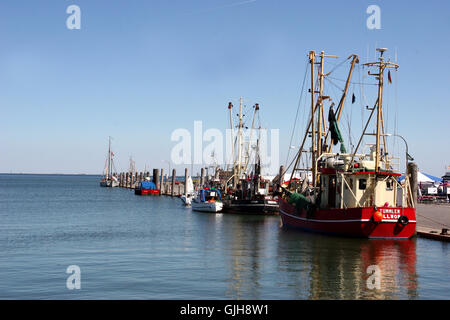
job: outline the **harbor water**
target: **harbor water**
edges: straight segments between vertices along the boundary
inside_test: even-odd
[[[100,188],[98,176],[42,175],[6,175],[0,175],[0,299],[450,299],[450,244],[421,238],[409,240],[375,240],[340,238],[285,229],[280,225],[280,217],[201,213],[182,206],[180,199],[168,197],[139,197],[131,190],[120,188]],[[69,290],[66,283],[69,276],[67,268],[73,265],[80,267],[80,289]],[[379,267],[379,289],[370,286],[370,265]]]

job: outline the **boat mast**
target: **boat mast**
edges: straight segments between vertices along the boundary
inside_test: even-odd
[[[237,174],[237,180],[239,181],[241,177],[241,167],[242,147],[242,132],[243,124],[242,117],[243,119],[242,113],[243,107],[242,103],[243,99],[241,96],[240,101],[240,109],[239,118],[238,137],[238,159],[237,163],[238,167]]]
[[[320,68],[318,76],[319,78],[319,91],[314,91],[314,59],[312,62],[312,104],[312,112],[314,116],[314,111],[316,108],[314,105],[314,92],[319,94],[317,101],[318,116],[317,123],[317,147],[314,153],[313,149],[313,186],[316,187],[318,176],[316,159],[318,159],[322,154],[322,138],[327,133],[323,132],[325,128],[323,106],[323,101],[331,98],[328,96],[323,96],[323,81],[325,76],[324,71],[324,58],[327,57],[338,58],[337,56],[331,55],[325,55],[324,51],[321,51],[320,55],[318,55],[321,59],[319,63],[315,63],[320,65]],[[312,120],[313,128],[314,128],[314,118],[313,116]],[[314,150],[314,139],[312,143]],[[314,129],[313,130],[313,139],[314,137]],[[323,122],[323,128],[321,127]]]
[[[324,69],[324,57],[330,57],[337,58],[337,56],[331,55],[325,55],[323,50],[320,55],[321,60],[318,64],[322,65],[319,75],[320,90],[315,92],[315,70],[314,65],[316,64],[315,59],[316,56],[315,51],[310,51],[308,56],[311,67],[311,89],[309,90],[311,94],[311,117],[309,122],[301,145],[297,154],[297,156],[289,182],[288,187],[289,190],[294,175],[303,152],[304,145],[309,133],[311,133],[311,151],[312,165],[311,169],[312,173],[312,183],[314,187],[316,186],[317,174],[316,159],[322,154],[322,138],[325,134],[322,130],[321,122],[323,118],[323,100],[330,98],[323,95],[323,79],[325,75],[323,71]],[[319,112],[318,123],[319,128],[316,132],[315,125],[315,113],[320,108],[322,112]],[[315,97],[316,92],[320,95],[316,104]],[[318,140],[316,146],[316,134]],[[311,127],[311,132],[309,131]]]
[[[110,180],[112,176],[111,173],[111,138],[109,135],[109,141],[108,158],[108,162],[107,177],[107,181],[109,178]]]
[[[254,127],[255,120],[257,116],[257,114],[259,110],[259,105],[257,102],[254,107],[254,109],[255,109],[253,114],[252,125],[250,131],[249,139],[246,150],[247,150],[246,159],[244,168],[244,172],[247,172],[248,164],[250,160],[251,149],[252,145],[251,145]]]
[[[322,129],[323,105],[323,81],[324,73],[323,75],[324,65],[324,51],[321,51],[320,57],[321,57],[320,65],[319,80],[319,97],[317,103],[319,104],[318,117],[318,126],[317,135],[318,133],[317,140],[317,157],[321,156],[322,150]]]
[[[235,158],[234,151],[234,135],[233,120],[233,116],[232,111],[233,105],[230,101],[228,105],[230,119],[231,137],[231,142],[232,154],[231,158],[233,162],[233,175],[234,173],[234,156]]]
[[[378,48],[377,51],[380,52],[380,57],[378,62],[367,63],[363,65],[369,66],[373,66],[378,68],[378,73],[367,73],[376,77],[378,81],[378,88],[377,111],[376,138],[376,148],[375,169],[376,173],[380,171],[381,152],[380,147],[380,137],[383,136],[384,142],[384,148],[386,148],[383,119],[382,116],[382,102],[383,94],[384,76],[384,72],[386,68],[390,68],[397,69],[399,66],[396,64],[389,61],[385,61],[383,57],[383,53],[388,50],[385,48]]]
[[[309,56],[311,68],[311,90],[310,88],[311,96],[311,126],[312,136],[311,134],[312,140],[312,158],[311,156],[312,162],[312,177],[313,181],[312,182],[314,187],[315,187],[316,181],[316,152],[315,133],[316,135],[315,128],[315,86],[314,82],[315,72],[314,68],[315,60],[315,51],[310,51]]]
[[[382,101],[384,70],[385,66],[382,63],[383,59],[382,55],[383,51],[381,51],[379,70],[378,79],[379,80],[378,85],[378,97],[377,114],[376,137],[376,150],[375,171],[377,172],[379,171],[380,153],[380,143],[381,121]]]

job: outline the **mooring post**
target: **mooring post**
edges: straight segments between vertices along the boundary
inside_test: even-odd
[[[164,177],[164,173],[163,169],[161,169],[160,182],[160,193],[163,194],[164,190],[164,180],[163,175]]]
[[[154,180],[155,180],[154,182],[156,186],[157,189],[160,189],[160,184],[159,169],[154,169]]]
[[[412,204],[410,201],[410,206],[412,207],[416,207],[417,201],[418,185],[418,181],[417,177],[418,173],[418,168],[416,163],[412,162],[411,161],[408,165],[407,171],[408,173],[410,185],[412,196]],[[405,190],[405,191],[408,195],[409,190]]]
[[[125,187],[126,189],[128,187],[129,181],[129,174],[130,173],[126,172]]]
[[[166,173],[165,176],[165,189],[167,196],[169,193],[169,173]]]
[[[172,198],[174,196],[175,186],[175,185],[176,169],[173,169],[172,172],[172,177],[171,190],[171,194]]]
[[[142,182],[143,180],[143,172],[140,172],[139,177],[139,182]]]
[[[131,171],[130,174],[130,183],[129,187],[130,189],[133,188],[133,183],[134,177]]]

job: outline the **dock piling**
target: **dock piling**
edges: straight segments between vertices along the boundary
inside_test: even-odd
[[[176,169],[173,169],[172,171],[172,175],[171,190],[171,194],[172,198],[174,196],[175,186],[175,185]]]

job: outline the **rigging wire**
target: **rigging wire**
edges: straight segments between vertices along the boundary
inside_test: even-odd
[[[328,72],[328,76],[329,75],[335,71],[335,70],[341,66],[346,62],[347,62],[348,59],[349,61],[350,56],[349,58],[343,59],[343,61],[339,63],[336,64],[331,71]]]
[[[340,87],[332,81],[326,77],[323,78],[326,80],[336,88],[341,91],[344,92],[344,89]]]
[[[306,77],[309,72],[308,71],[307,64],[308,66],[308,61],[306,61],[305,68],[305,72],[301,89],[300,96],[297,108],[296,114],[294,120],[294,125],[292,131],[290,140],[288,148],[288,153],[286,159],[285,164],[286,166],[289,158],[289,157],[293,139],[295,132],[298,116],[301,105],[304,90],[304,86],[306,81]]]
[[[377,86],[379,84],[375,83],[370,83],[354,82],[351,81],[348,83],[353,84],[369,85]],[[334,77],[330,77],[328,76],[329,78],[340,81],[346,82],[347,80]]]

